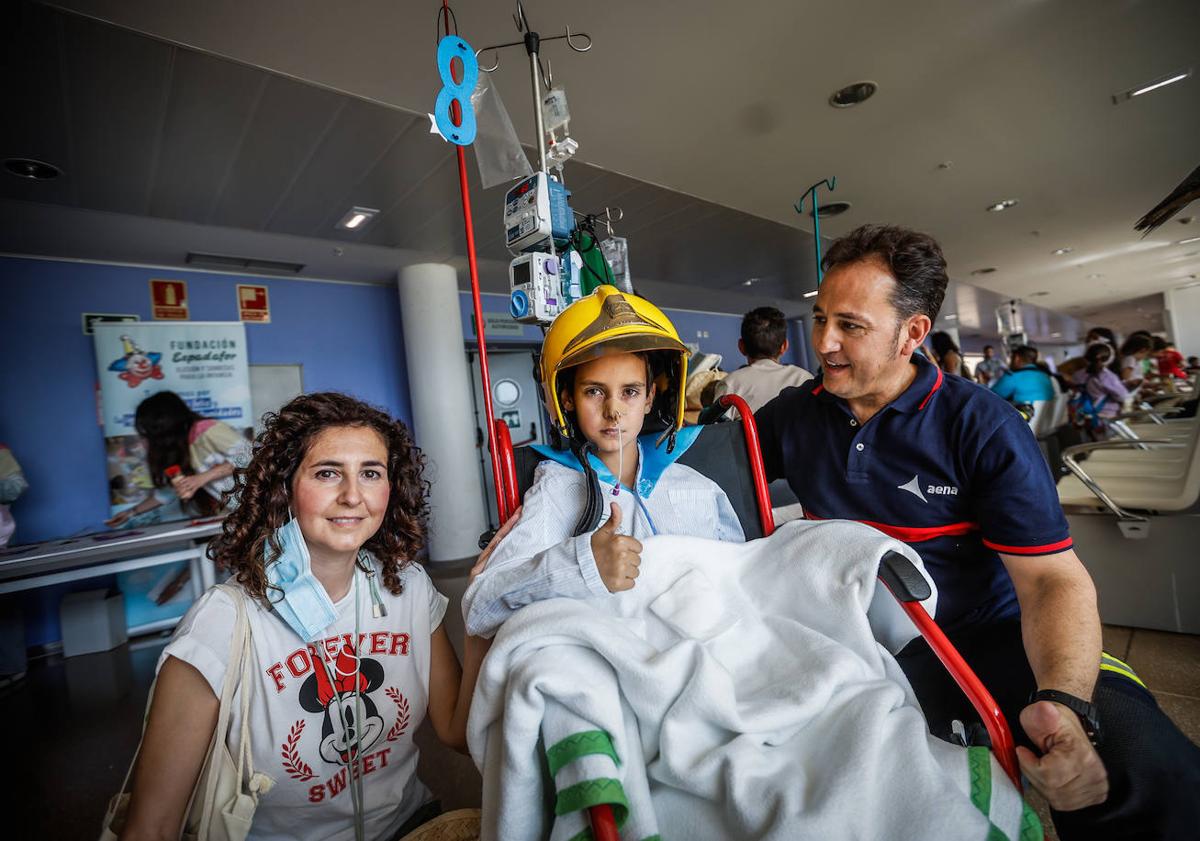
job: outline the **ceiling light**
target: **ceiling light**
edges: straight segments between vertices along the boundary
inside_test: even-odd
[[[812,290],[812,291],[804,293],[802,297],[806,299],[814,297],[818,294],[818,290]]]
[[[1010,208],[1019,203],[1019,199],[1005,199],[990,205],[986,209],[990,212],[999,212]]]
[[[335,225],[336,228],[346,230],[360,230],[374,218],[379,213],[378,209],[359,207],[356,206],[351,208]]]
[[[1175,244],[1182,245],[1200,241],[1200,235],[1195,237],[1187,238],[1179,241]]]
[[[1119,104],[1133,98],[1174,83],[1184,80],[1192,75],[1192,68],[1186,68],[1151,81],[1137,88],[1130,89],[1112,96],[1113,104]]]
[[[951,313],[943,316],[943,320],[957,320],[958,317],[957,314]]]
[[[1091,273],[1086,276],[1086,279],[1099,279],[1105,276],[1101,273]]]
[[[1052,254],[1056,256],[1061,256],[1073,252],[1073,247],[1063,247],[1054,250]]]
[[[1031,293],[1030,297],[1041,297],[1048,296],[1050,293],[1047,291],[1039,291]]]
[[[834,92],[829,98],[829,104],[838,108],[846,108],[854,106],[868,99],[876,93],[878,86],[874,81],[861,81],[853,83]]]
[[[988,274],[996,272],[998,270],[994,267],[985,267],[971,271],[971,276],[979,276]]]
[[[742,282],[742,286],[751,286],[760,280],[756,277],[752,277]]]
[[[1053,332],[1049,334],[1051,338],[1058,338],[1062,336],[1062,332]]]
[[[43,181],[55,179],[61,174],[61,170],[54,165],[30,158],[8,158],[3,161],[4,168],[12,175],[26,179]]]
[[[850,209],[852,205],[848,202],[842,201],[838,201],[818,206],[821,218],[831,217],[840,215]],[[812,216],[811,210],[808,215]]]

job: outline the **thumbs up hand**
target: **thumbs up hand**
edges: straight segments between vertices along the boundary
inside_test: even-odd
[[[614,500],[611,504],[611,515],[608,521],[595,531],[591,537],[591,549],[601,578],[608,590],[613,593],[632,589],[639,573],[641,544],[638,540],[618,533],[622,518],[622,509]]]

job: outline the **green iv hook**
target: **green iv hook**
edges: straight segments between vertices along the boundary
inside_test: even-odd
[[[797,212],[803,214],[803,205],[807,197],[811,196],[811,211],[814,222],[814,245],[816,266],[817,282],[818,288],[823,278],[819,218],[819,205],[816,193],[817,189],[823,184],[830,193],[835,189],[836,181],[836,176],[815,182],[801,197],[794,205]]]

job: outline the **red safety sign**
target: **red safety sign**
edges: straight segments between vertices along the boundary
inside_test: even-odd
[[[156,320],[187,320],[189,316],[186,281],[176,280],[150,279],[150,283],[152,310],[152,317]]]
[[[267,287],[262,285],[253,285],[237,284],[237,292],[239,319],[244,322],[270,323],[270,311]]]

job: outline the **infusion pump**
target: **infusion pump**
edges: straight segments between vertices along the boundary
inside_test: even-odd
[[[544,172],[537,172],[510,189],[505,197],[503,220],[506,247],[512,251],[533,249],[551,237],[564,241],[569,236],[573,225],[573,218],[568,202],[569,193],[564,186]]]
[[[510,314],[518,322],[534,324],[549,324],[567,305],[562,292],[559,258],[547,252],[531,252],[517,257],[510,265]]]

